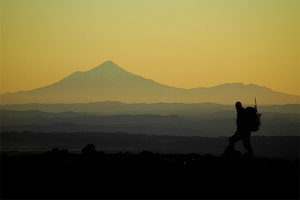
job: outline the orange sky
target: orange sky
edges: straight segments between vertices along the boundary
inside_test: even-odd
[[[31,1],[27,0],[19,1],[1,0],[1,94],[33,89],[54,83],[76,71],[87,71],[101,64],[107,60],[111,60],[128,71],[163,84],[182,88],[209,87],[225,83],[242,82],[246,84],[252,83],[267,87],[280,92],[299,95],[299,0],[259,1],[203,1],[169,1],[165,0],[159,1],[103,1]]]

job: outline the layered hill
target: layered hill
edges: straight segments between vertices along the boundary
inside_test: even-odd
[[[208,88],[202,88],[184,89],[167,86],[131,73],[123,69],[111,61],[108,61],[95,68],[85,72],[76,72],[70,75],[58,82],[48,86],[28,91],[22,91],[15,93],[1,94],[1,105],[12,104],[39,103],[83,103],[109,101],[118,101],[126,103],[154,103],[161,102],[170,103],[174,102],[193,103],[198,103],[211,102],[225,104],[233,104],[238,100],[244,103],[253,104],[253,98],[256,97],[260,104],[276,104],[299,103],[299,96],[291,95],[273,91],[271,89],[253,84],[245,85],[241,83],[230,83]]]
[[[222,110],[215,112],[215,109],[211,110],[190,112],[189,110],[178,115],[138,114],[133,114],[103,115],[99,113],[85,113],[69,112],[55,113],[43,112],[35,110],[21,111],[1,110],[1,114],[0,119],[1,123],[0,132],[20,132],[27,131],[51,133],[57,132],[126,132],[135,134],[164,135],[213,137],[226,136],[231,136],[236,130],[236,111],[232,110]],[[289,113],[267,112],[267,108],[262,108],[263,114],[261,119],[262,125],[259,130],[251,135],[270,136],[299,136],[299,113]]]

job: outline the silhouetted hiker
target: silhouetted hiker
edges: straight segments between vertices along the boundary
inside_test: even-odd
[[[239,141],[242,140],[244,148],[248,151],[246,155],[253,157],[253,151],[250,142],[251,128],[249,122],[249,117],[246,112],[244,108],[242,106],[241,102],[237,101],[235,105],[237,112],[237,118],[236,120],[237,130],[234,135],[229,138],[229,146],[226,148],[225,153],[229,153],[231,152],[235,153],[235,148],[234,144]]]

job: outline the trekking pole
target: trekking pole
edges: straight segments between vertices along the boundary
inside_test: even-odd
[[[257,106],[256,97],[254,97],[255,99],[255,105],[256,113],[259,117],[259,127],[261,125],[260,116],[263,114],[258,114],[257,111]],[[259,130],[259,135],[260,133],[260,128]]]

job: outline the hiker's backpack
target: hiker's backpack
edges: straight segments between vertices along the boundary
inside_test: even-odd
[[[245,111],[247,118],[248,125],[251,131],[254,132],[258,131],[261,124],[260,117],[262,115],[257,113],[257,109],[253,107],[247,107],[245,110]]]

